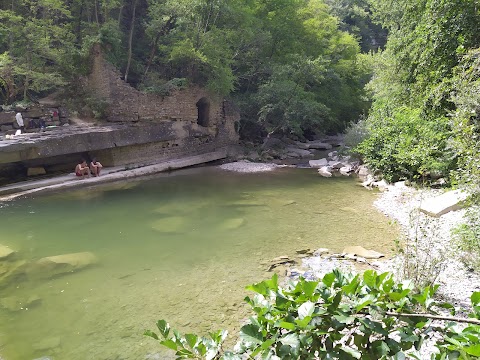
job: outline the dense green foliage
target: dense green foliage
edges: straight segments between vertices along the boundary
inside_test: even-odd
[[[480,45],[480,41],[477,35],[480,29],[480,16],[478,4],[475,0],[460,1],[432,0],[407,0],[401,3],[390,0],[371,0],[372,10],[376,19],[390,31],[386,49],[376,56],[377,60],[374,79],[370,85],[374,98],[373,106],[366,126],[372,137],[358,149],[373,167],[383,172],[388,179],[404,178],[411,179],[423,179],[429,175],[449,177],[451,170],[456,169],[457,160],[464,161],[464,153],[467,147],[462,145],[469,130],[462,121],[452,120],[461,102],[458,97],[465,98],[462,94],[467,91],[469,86],[461,76],[469,51],[474,51]],[[401,143],[396,138],[396,134],[402,138]],[[456,137],[459,141],[453,141]],[[467,164],[470,169],[474,168]]]
[[[366,271],[361,277],[335,271],[327,274],[319,281],[308,281],[304,279],[289,283],[283,287],[279,286],[277,277],[246,287],[256,293],[255,297],[245,299],[255,314],[240,330],[240,338],[233,351],[223,351],[222,344],[226,337],[226,331],[211,333],[209,339],[192,334],[182,335],[176,331],[171,332],[169,324],[163,320],[156,322],[160,334],[147,330],[145,334],[157,340],[164,346],[175,351],[177,359],[215,359],[234,360],[259,358],[273,360],[286,359],[404,359],[408,356],[420,358],[415,351],[421,349],[426,339],[434,337],[436,350],[431,359],[472,359],[480,357],[480,293],[475,293],[471,296],[473,311],[470,321],[475,324],[461,329],[455,325],[455,318],[444,317],[448,322],[444,324],[433,321],[435,311],[444,308],[454,312],[453,306],[443,303],[437,303],[431,298],[438,287],[428,287],[416,293],[410,282],[396,283],[389,273],[378,274],[373,271]]]
[[[366,111],[368,103],[362,86],[369,80],[371,68],[368,60],[360,55],[359,42],[349,31],[360,37],[368,33],[361,41],[366,47],[373,40],[375,26],[367,21],[368,13],[360,5],[357,12],[362,14],[361,35],[355,26],[346,26],[355,16],[338,10],[346,1],[300,0],[225,0],[26,0],[14,1],[0,0],[0,85],[2,101],[7,104],[27,98],[34,98],[61,86],[75,83],[77,74],[87,74],[89,70],[89,57],[92,46],[97,43],[101,44],[106,57],[121,70],[124,80],[141,90],[167,95],[180,84],[196,84],[207,87],[215,94],[234,97],[241,106],[243,129],[248,130],[250,124],[260,124],[263,132],[278,132],[302,134],[305,129],[323,131],[344,128],[347,123]]]

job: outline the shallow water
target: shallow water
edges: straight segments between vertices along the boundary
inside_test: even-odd
[[[359,245],[388,253],[396,231],[371,205],[376,195],[363,189],[352,179],[341,178],[327,179],[319,177],[313,169],[282,169],[271,173],[253,174],[236,174],[209,167],[159,175],[145,180],[90,188],[17,200],[0,209],[0,243],[18,250],[17,257],[32,262],[42,257],[77,252],[90,251],[99,258],[99,265],[51,279],[24,279],[0,290],[0,298],[38,296],[42,302],[34,307],[13,312],[0,307],[0,354],[7,360],[28,360],[47,356],[53,359],[126,359],[167,358],[158,344],[142,335],[145,329],[154,329],[156,320],[164,318],[181,331],[204,333],[222,328],[234,333],[249,313],[243,302],[246,285],[270,277],[261,262],[282,255],[293,255],[296,249],[325,247],[340,252],[345,245]]]

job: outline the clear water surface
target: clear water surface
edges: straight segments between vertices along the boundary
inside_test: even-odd
[[[272,276],[261,263],[278,256],[294,254],[296,249],[325,247],[339,252],[347,245],[359,245],[388,253],[396,232],[386,219],[371,206],[377,194],[365,190],[351,178],[320,178],[313,169],[283,169],[263,174],[240,174],[223,171],[215,167],[205,167],[158,175],[151,178],[20,199],[2,206],[0,210],[1,243],[17,250],[16,258],[32,263],[43,257],[85,251],[94,253],[100,261],[97,265],[77,272],[46,279],[27,277],[16,281],[13,285],[0,287],[0,298],[27,298],[36,295],[40,300],[33,307],[12,311],[0,307],[0,356],[7,360],[29,360],[44,357],[57,360],[120,359],[162,359],[171,357],[155,341],[142,335],[145,329],[154,329],[156,320],[165,319],[181,331],[202,333],[226,328],[233,335],[250,313],[242,301],[246,293],[245,286]]]

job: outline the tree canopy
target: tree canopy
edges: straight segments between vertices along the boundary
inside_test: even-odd
[[[369,39],[366,34],[371,24],[346,27],[346,18],[350,19],[355,15],[339,13],[336,1],[309,0],[87,0],[0,0],[0,80],[2,103],[8,104],[18,100],[37,97],[61,86],[67,86],[76,80],[77,74],[88,74],[90,49],[96,42],[101,44],[108,60],[120,69],[125,81],[143,91],[162,93],[173,84],[186,82],[206,87],[219,96],[233,97],[241,107],[243,127],[248,128],[248,124],[260,124],[264,132],[281,132],[302,135],[306,129],[321,131],[341,130],[347,123],[367,111],[368,103],[363,87],[370,77],[370,63],[366,57],[361,55],[359,41]],[[364,2],[356,8],[365,21]]]

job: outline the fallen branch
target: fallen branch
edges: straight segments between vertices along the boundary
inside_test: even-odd
[[[385,313],[387,316],[398,317],[422,318],[427,318],[437,320],[452,321],[462,323],[468,323],[478,325],[480,325],[480,320],[476,319],[462,318],[447,316],[445,316],[428,314],[410,313],[412,314],[406,313],[401,313],[391,312],[389,311]]]

